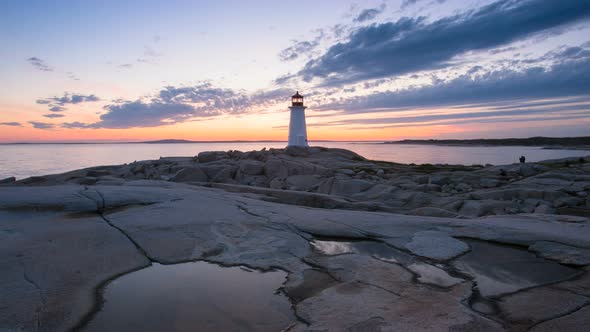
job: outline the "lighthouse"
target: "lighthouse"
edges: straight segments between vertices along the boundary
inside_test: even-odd
[[[290,107],[290,116],[289,131],[288,146],[301,146],[308,147],[305,113],[306,108],[303,103],[303,96],[297,91],[295,95],[293,95],[291,99],[292,103]]]

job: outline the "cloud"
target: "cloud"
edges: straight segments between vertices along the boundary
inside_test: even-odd
[[[375,8],[371,8],[362,10],[357,17],[353,18],[355,22],[362,22],[369,21],[374,19],[385,10],[386,6],[385,4],[381,4],[379,7]]]
[[[86,95],[74,93],[66,93],[61,97],[53,97],[42,99],[36,100],[36,104],[43,104],[48,105],[48,110],[51,112],[61,112],[66,110],[66,107],[63,107],[67,104],[77,104],[87,102],[93,102],[100,101],[100,98],[94,95],[95,94]]]
[[[250,93],[215,87],[209,83],[201,83],[194,86],[182,87],[167,86],[161,90],[150,100],[124,101],[120,103],[107,105],[103,108],[107,111],[99,117],[99,121],[92,123],[71,122],[61,124],[65,128],[110,128],[117,129],[137,127],[155,127],[175,124],[192,120],[196,118],[209,118],[223,115],[240,114],[248,112],[260,112],[265,108],[278,102],[287,100],[293,91],[285,89],[277,89]]]
[[[332,86],[410,73],[425,70],[430,70],[449,66],[452,59],[467,52],[490,49],[547,32],[554,32],[555,28],[563,27],[590,17],[590,2],[573,0],[552,1],[540,0],[500,0],[483,7],[428,23],[425,18],[402,18],[397,21],[371,25],[354,30],[347,41],[338,43],[332,46],[320,57],[308,61],[299,74],[306,82],[319,77],[324,85]]]
[[[37,100],[36,103],[41,104],[53,104],[62,106],[66,104],[76,104],[84,102],[93,102],[98,101],[101,99],[93,94],[89,95],[78,94],[74,93],[69,93],[65,92],[63,97],[53,97],[42,99]]]
[[[50,123],[39,122],[33,121],[29,121],[29,122],[34,128],[39,129],[50,129],[54,127],[54,125]]]
[[[21,123],[17,122],[0,122],[0,125],[7,126],[22,126]]]
[[[83,123],[79,122],[72,122],[68,123],[63,123],[62,122],[61,127],[70,129],[77,128],[89,128],[88,124]]]
[[[61,106],[51,106],[50,108],[49,106],[49,111],[54,112],[61,112],[66,110],[66,108]]]
[[[297,59],[301,55],[309,53],[319,45],[319,43],[316,39],[312,41],[303,41],[297,42],[292,46],[283,50],[279,53],[279,57],[281,61],[289,61]]]
[[[348,98],[329,104],[322,105],[321,109],[331,110],[338,109],[351,113],[371,112],[412,107],[448,106],[481,103],[502,102],[520,100],[530,100],[590,95],[590,55],[583,58],[578,57],[583,51],[570,53],[570,49],[566,48],[564,52],[554,55],[559,61],[548,68],[542,67],[532,67],[521,71],[509,70],[499,70],[476,75],[466,74],[451,80],[439,82],[428,86],[395,91],[380,92],[368,95]],[[568,60],[566,53],[572,55]]]
[[[515,122],[526,121],[530,115],[542,115],[546,119],[550,119],[547,115],[554,115],[558,118],[566,117],[569,118],[581,118],[590,115],[590,103],[586,102],[578,105],[563,105],[554,107],[538,108],[519,108],[508,110],[501,110],[495,109],[482,111],[472,110],[465,112],[442,113],[422,115],[402,116],[383,118],[373,118],[351,119],[329,122],[322,125],[342,125],[346,124],[381,125],[386,124],[396,126],[402,126],[403,124],[430,123],[434,122],[458,124],[456,123],[463,123],[496,121]]]
[[[52,118],[60,118],[65,116],[62,114],[46,114],[42,116],[45,116],[43,117]]]
[[[41,71],[44,71],[49,72],[53,71],[53,68],[52,68],[43,60],[37,57],[31,57],[26,60],[37,69]]]
[[[400,6],[400,10],[401,8],[402,10],[408,7],[412,6],[418,2],[423,1],[421,0],[404,0]],[[445,0],[435,0],[438,4],[442,4],[443,3],[447,1]]]
[[[278,56],[281,61],[289,61],[294,60],[302,56],[310,56],[312,51],[318,47],[320,43],[325,37],[325,33],[323,29],[318,29],[313,31],[317,34],[313,40],[309,41],[293,41],[293,45],[281,51]]]

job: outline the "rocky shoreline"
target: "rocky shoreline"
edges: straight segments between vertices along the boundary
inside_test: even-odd
[[[279,269],[288,273],[281,291],[289,298],[296,318],[284,330],[375,331],[405,330],[454,331],[480,330],[541,331],[559,329],[583,329],[590,316],[590,158],[574,158],[502,166],[408,165],[368,160],[348,150],[315,147],[278,149],[247,152],[204,152],[194,157],[158,159],[115,166],[103,166],[16,181],[7,179],[0,184],[0,303],[0,330],[14,331],[83,330],[101,306],[102,289],[114,278],[151,265],[203,261],[229,266],[242,265],[260,271]]]
[[[19,181],[12,179],[3,180],[5,186],[31,186],[65,184],[96,185],[122,185],[131,180],[159,180],[220,188],[228,191],[264,195],[264,199],[282,203],[317,207],[380,211],[438,217],[478,217],[490,215],[533,213],[590,216],[590,157],[574,158],[498,166],[430,165],[410,165],[368,160],[353,152],[341,149],[291,147],[286,149],[275,149],[245,152],[235,151],[221,151],[203,152],[194,157],[178,157],[136,162],[118,166],[101,166],[61,174],[27,178]]]

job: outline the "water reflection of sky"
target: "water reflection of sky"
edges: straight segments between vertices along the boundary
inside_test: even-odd
[[[468,241],[471,247],[471,252],[457,259],[454,264],[460,271],[474,277],[481,294],[486,297],[494,297],[502,294],[514,292],[520,289],[536,286],[569,278],[577,273],[577,270],[537,257],[526,250],[478,241]]]
[[[319,253],[325,255],[335,255],[356,253],[370,256],[376,259],[392,263],[408,264],[413,258],[409,255],[380,242],[370,241],[356,241],[352,242],[346,241],[332,241],[316,239],[310,242],[313,248]]]
[[[171,265],[155,265],[123,276],[115,280],[107,286],[104,295],[105,305],[90,322],[84,331],[280,331],[295,320],[288,300],[285,296],[275,293],[285,280],[286,273],[279,271],[261,273],[256,271],[249,272],[237,267],[229,268],[203,262],[195,262]]]

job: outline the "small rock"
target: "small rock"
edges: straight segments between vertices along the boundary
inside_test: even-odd
[[[582,197],[583,198],[588,196],[588,193],[584,191],[579,191],[581,192],[577,192],[576,194],[578,197]]]
[[[583,200],[579,198],[575,197],[561,197],[563,198],[559,198],[554,201],[554,205],[555,207],[574,206],[581,205],[583,202]]]
[[[276,178],[275,178],[271,180],[269,184],[269,187],[273,189],[284,189],[285,185],[284,181]]]
[[[534,213],[545,214],[554,214],[556,213],[556,209],[546,204],[541,204],[534,209]]]
[[[482,178],[480,181],[480,186],[484,188],[493,188],[497,187],[500,183],[500,181],[496,179],[490,179]]]
[[[355,172],[353,170],[349,169],[339,169],[335,172],[338,173],[343,174],[351,176],[355,174]]]
[[[472,190],[472,187],[465,183],[460,183],[455,186],[455,190],[459,192],[467,192]]]

